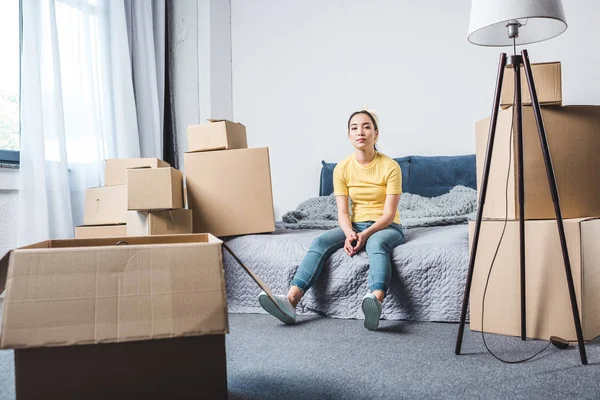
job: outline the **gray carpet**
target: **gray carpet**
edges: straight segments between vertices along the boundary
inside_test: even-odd
[[[480,334],[466,330],[462,356],[453,355],[458,324],[426,323],[412,323],[397,321],[382,321],[380,330],[376,332],[366,331],[359,320],[342,320],[319,317],[302,317],[296,326],[285,326],[269,315],[230,315],[230,333],[227,337],[227,361],[230,399],[332,398],[347,399],[381,398],[408,399],[431,398],[537,399],[600,398],[600,343],[589,343],[587,348],[590,365],[582,367],[576,347],[561,351],[551,346],[538,359],[521,364],[509,365],[500,362],[485,352]],[[544,346],[544,342],[522,342],[518,339],[489,335],[488,344],[504,358],[523,358]],[[0,351],[0,399],[14,399],[13,351]]]
[[[320,317],[303,317],[297,326],[285,326],[272,317],[260,315],[233,315],[230,320],[230,334],[227,342],[229,389],[232,398],[274,399],[289,398],[392,398],[396,399],[441,398],[532,399],[600,398],[600,344],[592,343],[587,346],[589,365],[582,367],[576,347],[561,351],[551,346],[537,359],[522,364],[508,365],[496,360],[485,351],[480,334],[465,329],[462,356],[453,355],[458,324],[428,323],[411,323],[395,321],[382,321],[380,332],[366,331],[359,320],[338,320]],[[523,342],[519,339],[487,334],[489,347],[504,358],[513,359],[525,358],[545,346],[546,342],[531,341]]]

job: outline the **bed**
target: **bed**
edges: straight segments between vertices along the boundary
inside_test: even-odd
[[[389,292],[383,303],[382,318],[392,320],[455,322],[459,321],[469,258],[467,221],[473,218],[476,205],[476,175],[474,155],[435,157],[411,156],[398,159],[403,174],[403,194],[401,198],[401,217],[405,232],[406,243],[394,249],[392,260],[393,269]],[[275,294],[285,294],[301,260],[305,255],[313,239],[336,223],[320,211],[319,216],[322,220],[297,221],[309,212],[301,204],[297,210],[278,222],[276,231],[269,234],[246,235],[227,239],[227,243],[240,259],[266,282]],[[351,258],[341,248],[328,259],[318,280],[302,299],[297,310],[299,315],[323,315],[334,318],[364,319],[360,306],[362,298],[367,291],[368,261],[366,253],[362,252]],[[224,252],[224,264],[229,312],[234,313],[265,313],[258,303],[259,288],[228,253]],[[332,172],[335,164],[323,162],[318,197],[308,202],[314,206],[315,200],[326,205],[332,203]]]

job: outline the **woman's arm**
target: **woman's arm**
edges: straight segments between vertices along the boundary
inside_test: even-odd
[[[344,250],[349,256],[353,256],[355,253],[352,243],[355,239],[358,243],[358,237],[356,233],[353,229],[349,215],[348,208],[348,196],[342,195],[336,195],[336,201],[338,212],[338,222],[340,227],[345,234],[346,238],[344,245]]]
[[[340,195],[336,195],[336,201],[338,213],[338,222],[340,227],[343,231],[347,237],[354,233],[350,219],[349,215],[348,204],[348,196]]]

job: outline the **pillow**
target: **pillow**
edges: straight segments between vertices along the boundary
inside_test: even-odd
[[[319,196],[327,196],[333,193],[334,188],[333,187],[333,172],[335,167],[338,163],[328,163],[323,160],[321,160],[322,166],[320,177]]]
[[[410,187],[410,193],[417,194],[426,197],[435,197],[447,193],[456,185],[461,185],[476,189],[476,157],[474,153],[470,155],[450,156],[411,156]]]
[[[327,196],[333,193],[334,188],[333,185],[333,171],[337,163],[329,163],[322,161],[322,166],[320,178],[319,192],[319,196]],[[409,192],[409,177],[411,157],[407,155],[406,157],[396,158],[394,159],[400,166],[402,174],[402,188],[403,192]]]

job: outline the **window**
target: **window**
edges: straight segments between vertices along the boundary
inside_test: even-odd
[[[0,63],[0,162],[18,163],[19,159],[20,127],[20,109],[19,105],[20,85],[20,0],[1,0],[0,5],[0,57]]]

